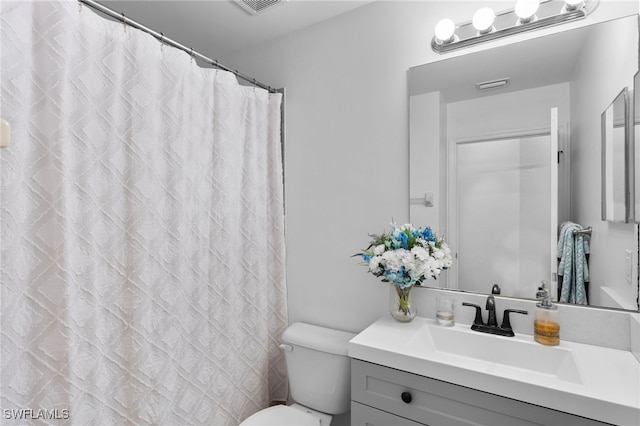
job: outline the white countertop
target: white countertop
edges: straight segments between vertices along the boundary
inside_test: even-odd
[[[577,368],[576,376],[580,379],[559,379],[556,375],[536,372],[534,367],[526,369],[440,351],[435,346],[427,330],[431,327],[437,327],[435,320],[417,317],[411,323],[400,323],[385,315],[348,342],[350,357],[526,402],[605,422],[623,425],[640,425],[640,364],[631,352],[571,342],[561,342],[557,347],[547,347],[537,344],[530,335],[517,335],[513,337],[497,336],[471,331],[469,325],[457,324],[449,330],[464,339],[467,332],[481,334],[490,339],[502,339],[502,341],[487,340],[482,349],[486,353],[492,343],[499,347],[507,347],[512,342],[521,346],[534,344],[551,351],[557,348],[565,353],[569,351]]]

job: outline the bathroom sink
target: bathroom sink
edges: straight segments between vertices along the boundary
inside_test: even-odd
[[[445,327],[430,324],[426,324],[422,327],[423,337],[430,339],[433,349],[446,355],[480,361],[504,368],[505,367],[522,370],[536,374],[549,375],[557,379],[574,383],[582,383],[581,376],[572,351],[558,346],[552,347],[540,345],[534,341],[521,339],[517,337],[503,337],[472,331],[465,326]]]
[[[417,317],[409,323],[399,323],[387,315],[379,319],[360,333],[349,342],[349,356],[355,359],[516,400],[614,424],[640,424],[640,363],[630,351],[590,345],[564,340],[557,346],[544,346],[534,341],[532,335],[517,332],[513,338],[471,331],[470,324],[456,324],[452,327],[440,327],[433,318]]]

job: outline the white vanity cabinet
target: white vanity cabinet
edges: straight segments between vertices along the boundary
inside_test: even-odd
[[[438,380],[359,360],[352,359],[352,381],[351,426],[370,426],[463,425],[485,425],[489,426],[508,425],[574,425],[586,426],[607,424],[574,415]]]

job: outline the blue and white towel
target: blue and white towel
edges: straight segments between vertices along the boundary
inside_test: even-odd
[[[563,276],[563,283],[560,296],[560,302],[566,302],[576,304],[587,305],[587,296],[584,283],[589,282],[589,274],[586,256],[589,252],[589,244],[588,239],[581,232],[574,235],[574,231],[582,231],[584,227],[572,222],[566,222],[562,224],[557,247],[557,255],[560,260],[558,267],[558,275]]]

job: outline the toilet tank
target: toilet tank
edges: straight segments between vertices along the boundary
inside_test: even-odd
[[[347,354],[347,345],[349,340],[353,338],[356,334],[299,322],[289,326],[283,334],[282,340],[285,353],[291,396],[296,403],[329,414],[339,414],[349,411],[350,405],[350,359]]]

